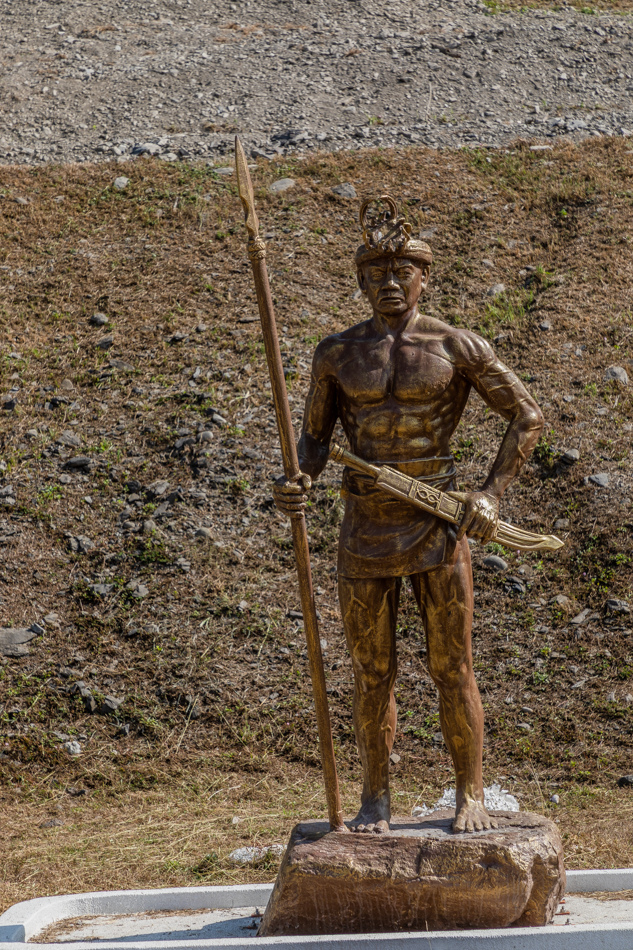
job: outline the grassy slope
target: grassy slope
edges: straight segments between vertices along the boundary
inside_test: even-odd
[[[54,610],[58,615],[24,658],[6,660],[0,671],[3,748],[0,768],[11,862],[5,864],[2,904],[53,889],[235,879],[268,872],[235,872],[225,860],[235,841],[283,839],[295,817],[322,812],[311,701],[300,625],[285,615],[298,604],[287,527],[270,506],[268,485],[280,468],[235,184],[212,171],[143,160],[131,165],[2,170],[0,178],[2,393],[19,388],[17,408],[0,417],[2,454],[18,502],[0,518],[2,625],[27,625]],[[352,180],[361,196],[392,190],[417,230],[429,231],[436,258],[427,311],[497,339],[500,354],[526,380],[544,408],[548,427],[534,457],[504,501],[503,517],[548,532],[557,518],[570,519],[561,556],[505,555],[528,590],[520,596],[480,565],[486,552],[475,548],[477,673],[486,707],[486,778],[505,782],[542,810],[556,787],[570,864],[627,864],[631,846],[630,792],[614,786],[631,761],[633,670],[630,618],[605,615],[607,597],[631,599],[631,389],[604,382],[605,367],[631,361],[631,234],[633,174],[627,143],[602,141],[537,153],[522,145],[505,152],[374,152],[258,166],[254,173],[263,230],[269,233],[269,261],[297,425],[314,345],[321,336],[365,317],[350,262],[358,238],[355,204],[334,198],[332,184]],[[410,595],[405,594],[400,623],[399,731],[394,782],[399,811],[432,797],[450,781],[450,761],[438,740],[437,699],[424,669],[424,644]],[[359,792],[350,713],[349,668],[342,640],[332,571],[340,509],[337,471],[328,469],[315,494],[309,522],[339,762],[350,812]],[[463,485],[475,486],[493,458],[503,426],[473,397],[454,441]],[[98,703],[108,694],[125,700],[115,716],[87,715],[74,683],[87,683]],[[67,457],[81,453],[92,459],[91,472],[63,479]],[[266,183],[290,174],[298,184],[279,198],[266,195]],[[579,447],[582,459],[565,474],[556,459],[568,447]],[[73,553],[67,535],[88,535],[97,546],[88,554]],[[608,492],[583,483],[595,470],[611,474]],[[82,756],[69,760],[59,735],[80,739]],[[111,323],[100,331],[87,322],[94,310],[106,312]],[[59,812],[64,826],[34,831],[35,824]],[[568,622],[584,606],[597,615],[579,627]],[[147,490],[157,478],[171,483],[162,497]],[[141,600],[126,585],[138,579],[150,590]],[[124,193],[111,188],[120,173],[132,179]],[[80,439],[79,448],[57,442],[66,431]],[[497,282],[508,289],[495,299],[484,295]],[[211,540],[193,538],[201,524],[210,527]],[[548,603],[559,592],[571,598],[563,607]],[[93,592],[92,583],[111,584],[105,597]],[[213,432],[208,443],[195,441],[198,429]],[[612,817],[619,812],[624,823],[614,835]],[[232,815],[254,817],[233,827]],[[111,333],[111,349],[95,346]]]

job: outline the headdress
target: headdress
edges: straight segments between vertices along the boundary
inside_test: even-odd
[[[411,237],[411,225],[405,222],[404,216],[399,216],[395,200],[389,195],[385,194],[375,199],[369,199],[363,202],[359,215],[364,241],[355,254],[355,262],[358,267],[371,260],[386,256],[393,257],[406,257],[420,263],[428,265],[432,263],[432,254],[429,244]]]

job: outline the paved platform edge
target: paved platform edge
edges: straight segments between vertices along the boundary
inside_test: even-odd
[[[239,938],[167,941],[98,941],[99,950],[189,950],[239,950],[257,947],[282,947],[294,950],[308,950],[317,946],[326,950],[355,950],[368,945],[374,950],[458,950],[483,947],[487,950],[630,950],[633,946],[633,919],[631,924],[557,926],[496,930],[457,931],[337,936],[262,938]],[[99,892],[34,899],[14,905],[0,917],[0,942],[6,950],[19,950],[46,927],[65,919],[87,915],[130,914],[153,910],[195,910],[212,907],[264,906],[272,891],[273,884],[260,884]],[[584,893],[633,889],[633,868],[622,869],[567,871],[567,892]],[[66,950],[95,950],[95,941],[41,944]]]

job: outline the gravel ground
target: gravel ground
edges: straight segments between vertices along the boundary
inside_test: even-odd
[[[570,9],[492,15],[478,0],[456,2],[357,0],[260,0],[256,3],[221,0],[104,0],[100,2],[57,2],[0,0],[0,163],[88,161],[145,152],[166,157],[219,158],[231,149],[233,132],[240,131],[251,149],[266,153],[421,143],[433,146],[498,145],[516,138],[550,139],[558,136],[629,135],[633,129],[633,23],[629,15],[588,15]]]

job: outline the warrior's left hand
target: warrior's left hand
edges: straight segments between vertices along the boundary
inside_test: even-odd
[[[465,511],[457,533],[457,540],[461,540],[465,535],[486,544],[494,538],[499,520],[499,500],[486,492],[449,492],[453,497],[457,498],[465,504]]]

